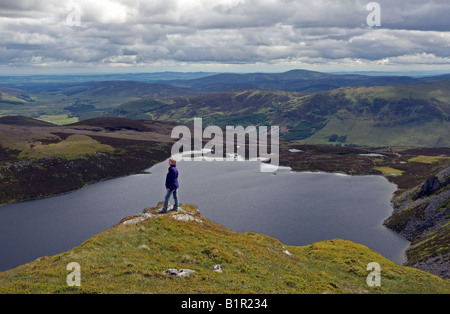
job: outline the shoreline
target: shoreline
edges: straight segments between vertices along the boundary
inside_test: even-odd
[[[111,180],[123,178],[136,175],[147,175],[151,174],[150,169],[156,165],[164,162],[164,160],[147,168],[143,171],[136,172],[131,174],[118,177],[105,179],[100,181],[87,184],[80,188],[69,192],[61,193],[61,194],[34,199],[24,200],[12,203],[10,204],[26,202],[36,200],[50,198],[70,194],[88,187],[95,184]],[[291,173],[296,175],[304,173],[309,174],[314,174],[333,175],[351,177],[375,177],[373,176],[381,177],[389,183],[393,184],[387,180],[383,176],[379,175],[367,174],[360,174],[354,175],[338,173],[332,173],[321,171],[290,171]],[[402,258],[405,256],[406,250],[402,250],[401,262],[394,262],[397,264],[402,266],[407,262],[407,258]],[[380,220],[377,224],[377,228],[380,227],[386,228],[384,221],[390,216],[388,216]],[[392,206],[392,193],[388,201]],[[393,213],[393,208],[392,208],[389,215]],[[406,249],[410,247],[410,244],[408,240],[408,246]],[[397,233],[394,232],[397,236],[402,236]],[[282,170],[283,174],[289,174],[287,173]]]
[[[85,184],[81,187],[73,190],[59,193],[51,195],[34,198],[31,198],[14,201],[7,203],[1,203],[0,205],[0,209],[5,206],[23,203],[33,201],[42,200],[55,197],[71,194],[84,189],[92,185],[93,185],[111,180],[113,180],[135,175],[148,175],[152,173],[142,171],[140,172],[132,173],[130,174],[122,175],[115,177],[107,178],[99,180],[94,182],[90,182]]]
[[[317,170],[293,170],[293,166],[297,166],[295,164],[287,165],[289,162],[285,160],[280,160],[280,167],[289,168],[288,172],[297,173],[326,174],[332,174],[338,176],[358,177],[361,176],[378,176],[383,178],[388,182],[395,185],[395,189],[389,201],[391,208],[390,214],[381,221],[380,222],[380,226],[388,229],[397,235],[405,238],[405,236],[398,232],[390,228],[386,225],[386,221],[394,215],[397,209],[395,205],[395,198],[404,193],[405,191],[410,189],[401,188],[398,183],[394,182],[389,177],[380,173],[371,173],[367,171],[360,171],[356,173],[347,173],[341,170],[333,171],[325,171],[318,168]],[[115,179],[141,174],[151,174],[147,171],[157,164],[161,163],[170,158],[166,156],[163,160],[157,162],[147,167],[143,170],[141,170],[131,173],[99,180],[87,183],[81,187],[73,190],[57,194],[15,201],[8,203],[0,204],[0,208],[9,205],[36,200],[44,199],[54,197],[70,194],[94,184]],[[409,261],[406,252],[412,248],[412,241],[407,239],[409,243],[403,254],[405,255],[402,265],[407,265]],[[295,146],[294,144],[290,144]],[[264,161],[258,160],[262,162]]]

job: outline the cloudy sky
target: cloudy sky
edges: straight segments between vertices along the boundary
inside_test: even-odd
[[[53,73],[191,71],[277,72],[297,68],[324,71],[351,71],[370,70],[387,71],[450,70],[450,0],[378,0],[380,11],[369,4],[370,0],[136,0],[0,0],[0,74]],[[381,26],[372,26],[379,19]]]

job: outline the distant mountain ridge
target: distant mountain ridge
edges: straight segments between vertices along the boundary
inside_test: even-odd
[[[352,74],[333,74],[304,70],[293,70],[281,73],[221,73],[217,74],[199,73],[191,74],[173,73],[148,75],[142,74],[131,74],[120,76],[104,76],[115,80],[82,82],[78,80],[69,83],[70,78],[64,77],[59,85],[56,77],[47,86],[41,82],[36,85],[0,87],[4,92],[0,100],[0,115],[22,115],[46,120],[60,124],[100,117],[121,117],[135,119],[150,119],[188,123],[195,117],[202,117],[206,123],[222,126],[227,124],[240,125],[270,124],[284,126],[283,137],[287,139],[326,144],[383,146],[388,145],[405,145],[430,147],[449,146],[449,109],[450,99],[449,90],[450,74],[433,76],[417,77],[387,75],[383,76]],[[133,82],[133,77],[140,79]]]
[[[0,76],[0,86],[30,89],[44,90],[50,88],[58,88],[102,82],[125,81],[155,84],[162,83],[192,89],[203,92],[238,91],[253,89],[267,89],[308,92],[326,91],[340,87],[355,86],[398,85],[419,84],[446,80],[450,80],[450,74],[429,75],[420,77],[405,75],[388,75],[383,73],[379,75],[372,72],[361,72],[353,74],[335,73],[329,73],[298,69],[288,71],[279,73],[225,73],[203,72],[167,72],[145,73],[99,74],[73,75],[47,75],[25,76]]]
[[[105,74],[101,73],[93,74],[72,74],[22,75],[9,76],[5,75],[0,75],[0,86],[16,86],[45,85],[56,85],[60,84],[67,85],[80,84],[90,82],[113,81],[125,81],[154,82],[163,82],[168,80],[187,79],[192,79],[217,74],[212,72],[170,72],[139,73],[121,73]]]
[[[195,79],[167,81],[167,83],[177,86],[183,87],[187,87],[210,92],[231,91],[229,90],[240,91],[247,89],[263,89],[293,91],[306,92],[316,92],[327,91],[343,87],[368,86],[379,86],[400,84],[405,85],[427,83],[450,79],[450,75],[441,75],[433,77],[415,78],[404,76],[374,76],[350,74],[333,74],[304,70],[292,70],[281,73],[255,73],[241,74],[225,73],[213,75]]]

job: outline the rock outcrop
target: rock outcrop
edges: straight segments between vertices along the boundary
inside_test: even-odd
[[[444,184],[444,182],[441,182],[436,176],[427,180],[420,188],[420,190],[416,198],[417,199],[425,197],[430,196],[435,192],[439,190]]]
[[[202,223],[202,220],[196,217],[199,213],[199,210],[192,211],[188,211],[179,206],[178,211],[173,211],[173,205],[170,205],[167,213],[160,213],[162,206],[160,203],[158,207],[152,208],[148,208],[143,211],[143,213],[130,217],[125,218],[119,223],[126,225],[133,225],[146,220],[160,217],[166,215],[172,218],[180,221],[189,222],[194,221],[192,222]]]
[[[404,193],[394,201],[394,212],[385,222],[386,226],[406,237],[412,243],[407,252],[408,261],[406,265],[418,268],[448,279],[450,278],[450,207],[450,167],[429,179],[421,185],[409,190]]]
[[[178,277],[180,278],[188,276],[193,273],[195,273],[195,271],[194,270],[186,269],[179,269],[181,270],[173,269],[169,269],[165,271],[164,270],[163,274]]]

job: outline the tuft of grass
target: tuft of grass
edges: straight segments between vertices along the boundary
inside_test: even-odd
[[[61,114],[59,115],[43,115],[39,117],[39,121],[40,120],[52,123],[58,125],[65,125],[78,122],[79,119],[76,117],[70,117],[66,114]]]
[[[379,171],[383,173],[384,176],[401,176],[404,172],[404,171],[396,169],[389,167],[375,167],[374,169]]]
[[[100,152],[107,153],[111,153],[115,150],[112,146],[103,144],[85,135],[71,135],[65,140],[55,144],[43,145],[38,145],[30,148],[26,148],[19,154],[19,158],[24,159],[40,159],[48,157],[60,157],[68,159],[74,159],[79,157],[92,155]]]
[[[408,162],[415,162],[431,164],[437,162],[442,161],[440,160],[446,159],[450,160],[450,158],[449,157],[441,156],[425,156],[421,155],[409,159]]]

